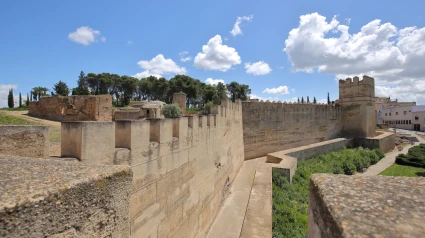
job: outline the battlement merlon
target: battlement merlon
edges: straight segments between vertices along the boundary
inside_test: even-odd
[[[354,77],[353,79],[349,78],[345,80],[339,80],[339,99],[341,103],[349,101],[364,101],[366,97],[368,101],[374,101],[375,95],[375,87],[374,78],[367,76],[363,76],[363,80],[359,80],[359,77]]]
[[[374,78],[364,75],[361,81],[358,76],[353,77],[353,79],[349,78],[345,79],[340,79],[339,82],[339,87],[350,87],[360,85],[369,85],[374,87]]]

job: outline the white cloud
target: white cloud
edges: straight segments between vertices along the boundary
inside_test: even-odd
[[[99,30],[95,30],[87,26],[78,27],[75,31],[68,34],[68,38],[72,41],[86,46],[96,41],[100,35],[100,31]],[[103,42],[107,41],[105,37],[102,37],[99,39]]]
[[[243,34],[241,28],[240,29],[240,24],[245,21],[246,22],[251,22],[253,18],[253,15],[249,15],[251,16],[247,16],[237,17],[237,19],[232,30],[229,32],[234,36],[241,35]]]
[[[209,78],[204,82],[207,84],[212,85],[216,85],[220,82],[224,84],[225,84],[225,81],[222,79],[215,79]]]
[[[283,95],[291,93],[289,91],[289,90],[288,86],[280,86],[276,88],[266,88],[263,92],[263,93],[270,94],[276,94]]]
[[[250,63],[251,62],[245,63],[245,65],[246,73],[256,75],[265,75],[271,72],[272,70],[267,63],[266,63],[262,61],[258,61],[260,62]]]
[[[222,40],[220,35],[216,35],[209,40],[207,44],[202,46],[202,52],[199,52],[195,58],[194,63],[196,67],[209,70],[218,70],[224,72],[230,69],[233,65],[237,65],[241,63],[241,59],[237,51],[233,48],[222,44]]]
[[[129,44],[129,45],[133,44],[133,42],[129,40],[128,39],[127,44]]]
[[[299,26],[291,30],[285,42],[284,50],[288,56],[295,71],[313,72],[315,69],[319,72],[333,74],[340,78],[367,75],[375,78],[377,87],[376,92],[377,96],[393,94],[393,98],[397,96],[399,100],[413,100],[424,103],[425,86],[423,87],[425,80],[425,67],[422,66],[425,61],[425,28],[409,27],[399,29],[390,23],[382,23],[377,19],[370,22],[362,27],[359,32],[350,34],[348,25],[340,24],[335,15],[330,21],[317,13],[301,15]],[[410,89],[410,94],[404,91]]]
[[[172,59],[166,59],[162,54],[158,54],[158,55],[149,61],[144,60],[140,61],[137,64],[145,71],[133,75],[133,77],[140,78],[146,77],[151,75],[153,76],[160,77],[164,74],[185,74],[187,70],[183,67],[179,67]]]
[[[188,51],[182,51],[184,52],[179,53],[180,57],[180,59],[182,62],[186,62],[191,60],[193,58],[189,56],[186,55],[188,55]]]
[[[259,96],[255,94],[251,94],[250,97],[252,99],[259,99],[261,102],[261,100],[265,102],[265,101],[269,100],[271,102],[275,101],[276,102],[280,100],[278,97],[265,97]]]
[[[150,70],[145,70],[145,71],[138,73],[134,75],[131,76],[139,79],[144,78],[151,76],[158,77],[156,78],[160,78],[163,76],[159,74],[153,74],[148,71]]]
[[[297,91],[295,89],[291,89],[291,92],[294,93]]]
[[[17,85],[13,84],[0,84],[0,108],[7,107],[8,107],[8,100],[9,90],[12,89],[13,89],[14,93],[14,102],[18,102],[17,100],[17,96],[20,95],[16,93]],[[15,107],[17,105],[16,103]]]
[[[319,99],[321,100],[317,100],[317,103],[323,104],[323,103],[327,104],[327,99]],[[312,101],[311,100],[311,102],[312,102]]]

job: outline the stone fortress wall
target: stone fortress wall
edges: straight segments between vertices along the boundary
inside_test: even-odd
[[[244,160],[242,129],[242,109],[241,102],[233,103],[225,99],[220,105],[212,108],[212,115],[187,117],[172,119],[156,119],[132,121],[100,122],[62,122],[62,135],[61,152],[63,157],[76,157],[83,163],[92,165],[99,164],[122,165],[130,165],[133,174],[130,203],[130,228],[132,237],[205,237],[217,213],[229,185],[233,180],[241,167]]]
[[[100,95],[92,96],[94,95],[80,96],[82,95],[74,96],[63,96],[55,95],[51,97],[44,97],[37,101],[29,102],[29,115],[58,121],[112,121],[112,99],[111,95]]]
[[[339,137],[342,127],[340,108],[331,105],[290,103],[270,102],[242,102],[244,135],[245,159],[251,159],[267,155],[267,153],[278,151],[333,139]]]
[[[361,80],[357,77],[339,81],[339,105],[331,105],[304,103],[305,104],[297,103],[265,102],[251,101],[242,103],[245,153],[245,159],[251,159],[266,155],[269,153],[320,142],[341,137],[375,137],[376,118],[372,118],[371,115],[375,115],[374,106],[374,79],[364,75],[363,80]]]

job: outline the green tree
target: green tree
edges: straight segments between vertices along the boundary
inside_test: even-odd
[[[330,105],[331,103],[329,93],[328,91],[327,102],[327,104]]]
[[[77,88],[72,88],[71,96],[72,95],[78,95],[77,92]]]
[[[8,107],[10,108],[14,108],[14,100],[13,89],[11,89],[9,90],[8,99]]]
[[[26,106],[28,107],[29,105],[30,98],[27,92],[27,99],[25,101]]]
[[[251,90],[249,87],[249,85],[242,84],[238,84],[238,83],[233,81],[229,84],[226,85],[227,89],[230,94],[231,98],[231,99],[234,103],[236,99],[247,100],[250,94],[251,94]]]
[[[316,104],[317,102],[317,101],[315,97],[314,96],[313,103]]]
[[[19,95],[19,108],[22,108],[22,96],[20,92]]]
[[[309,96],[307,96],[307,103],[310,103]]]
[[[165,118],[177,118],[182,116],[182,112],[180,108],[177,104],[167,104],[163,106],[162,110],[162,114],[163,114]]]
[[[300,103],[300,100],[298,96],[298,103]]]
[[[65,82],[61,81],[60,81],[54,85],[53,89],[56,94],[63,96],[68,96],[70,92],[69,88]]]
[[[90,91],[87,82],[87,78],[84,73],[85,72],[81,71],[79,77],[77,81],[77,86],[78,84],[76,91],[77,95],[89,95],[90,93]]]
[[[226,85],[220,82],[219,82],[216,87],[217,93],[220,101],[221,100],[228,98],[227,97],[227,92]]]
[[[302,96],[301,103],[304,103],[304,98]]]

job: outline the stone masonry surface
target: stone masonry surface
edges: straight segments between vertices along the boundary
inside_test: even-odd
[[[112,99],[111,95],[107,95],[67,96],[67,97],[55,95],[51,97],[44,97],[37,101],[29,102],[29,115],[59,121],[112,121]]]
[[[100,165],[90,166],[80,163],[49,159],[42,159],[7,156],[1,155],[0,163],[0,237],[125,237],[130,237],[129,216],[129,203],[132,174],[127,166],[104,166]]]
[[[339,108],[333,106],[314,104],[294,104],[263,102],[243,102],[243,127],[245,151],[245,159],[250,159],[264,156],[268,153],[283,150],[336,138],[339,136],[342,127],[341,120],[341,113]]]
[[[320,174],[316,174],[311,177],[310,185],[308,237],[422,237],[425,232],[424,218],[425,210],[425,178],[374,176],[352,176]]]
[[[48,157],[49,137],[49,126],[34,126],[0,125],[0,154],[9,155],[23,156],[27,156],[43,158]]]

